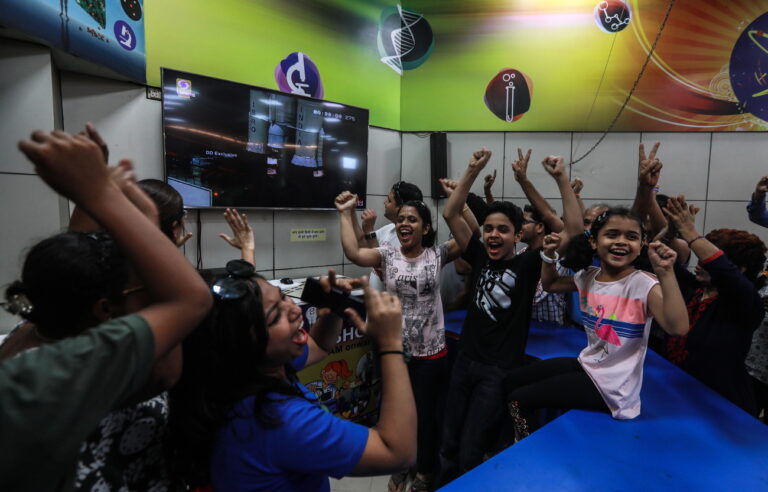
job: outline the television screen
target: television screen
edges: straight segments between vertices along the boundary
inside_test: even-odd
[[[358,206],[366,206],[368,123],[369,110],[164,68],[162,74],[164,143],[166,181],[181,193],[186,207],[289,208],[312,209],[333,209],[335,195],[348,189],[359,196]]]

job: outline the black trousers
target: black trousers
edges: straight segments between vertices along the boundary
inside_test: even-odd
[[[512,371],[505,380],[507,401],[517,401],[522,409],[556,408],[561,409],[582,409],[609,412],[608,408],[593,382],[583,369],[576,358],[568,357],[559,357],[535,362]]]

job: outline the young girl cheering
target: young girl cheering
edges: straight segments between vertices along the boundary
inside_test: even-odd
[[[378,248],[359,248],[355,237],[354,208],[358,198],[348,191],[336,197],[336,206],[340,213],[342,245],[346,256],[356,265],[383,269],[383,278],[387,291],[399,297],[403,308],[403,346],[412,356],[408,369],[415,397],[418,421],[417,452],[417,475],[412,490],[427,490],[433,474],[437,469],[437,454],[439,443],[439,406],[444,394],[443,388],[447,379],[447,352],[439,280],[442,267],[459,256],[460,250],[454,239],[434,246],[435,234],[429,209],[422,201],[407,201],[396,211],[395,228],[399,244],[386,243]],[[389,489],[398,490],[404,485],[406,474],[400,473],[392,476]]]
[[[633,264],[639,255],[643,240],[642,222],[625,208],[611,208],[596,218],[588,232],[573,239],[568,246],[563,264],[578,271],[574,276],[559,276],[555,268],[558,257],[556,252],[561,240],[557,234],[546,235],[543,248],[541,278],[544,289],[551,292],[566,292],[578,290],[582,315],[588,343],[577,358],[555,358],[541,361],[515,371],[507,380],[509,409],[515,422],[516,438],[524,437],[527,432],[525,422],[519,414],[519,408],[574,408],[608,411],[617,419],[630,419],[640,415],[640,390],[642,385],[643,365],[651,322],[654,317],[665,331],[672,335],[685,335],[688,330],[687,311],[673,271],[676,253],[658,241],[648,245],[648,255],[656,276],[636,269]],[[600,267],[589,266],[594,252],[600,258]]]

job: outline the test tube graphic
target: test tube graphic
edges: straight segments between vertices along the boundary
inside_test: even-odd
[[[514,82],[515,74],[514,73],[510,74],[503,74],[503,81],[508,82],[508,84],[505,88],[506,96],[506,113],[505,118],[507,122],[512,122],[514,119],[514,107],[515,87]]]

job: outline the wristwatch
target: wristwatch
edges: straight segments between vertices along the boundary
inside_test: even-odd
[[[364,238],[368,240],[377,238],[376,237],[376,232],[374,231],[367,233],[364,234]]]

